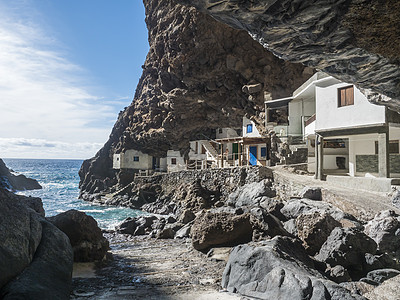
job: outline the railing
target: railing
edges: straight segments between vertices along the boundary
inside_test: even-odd
[[[307,126],[316,120],[316,114],[313,114],[312,116],[305,121],[305,126]]]

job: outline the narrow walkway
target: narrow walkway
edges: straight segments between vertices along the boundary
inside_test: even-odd
[[[354,189],[336,186],[328,182],[317,180],[310,176],[295,174],[281,168],[274,168],[274,181],[281,184],[282,183],[287,186],[286,197],[295,196],[295,194],[305,186],[321,187],[324,201],[328,202],[344,211],[354,215],[359,219],[365,221],[371,219],[377,212],[390,209],[395,211],[400,214],[400,210],[395,207],[391,204],[390,196],[386,193],[371,192],[354,188]]]
[[[110,241],[111,250],[114,260],[95,267],[93,272],[76,272],[73,281],[73,293],[70,299],[151,299],[172,300],[195,299],[206,300],[210,299],[221,300],[240,299],[239,296],[220,291],[221,287],[220,282],[226,262],[212,260],[205,255],[193,249],[189,240],[164,240],[150,239],[146,237],[135,237],[117,234],[105,234]]]

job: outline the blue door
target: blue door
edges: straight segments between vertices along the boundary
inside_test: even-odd
[[[257,146],[250,146],[249,149],[249,161],[250,165],[257,165]]]

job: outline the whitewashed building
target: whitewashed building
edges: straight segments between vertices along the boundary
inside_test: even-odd
[[[266,101],[267,110],[280,105],[287,107],[286,127],[287,137],[294,136],[300,136],[307,142],[308,150],[308,170],[316,173],[316,177],[321,179],[324,174],[344,174],[352,176],[363,176],[368,175],[381,177],[398,176],[400,172],[399,140],[400,136],[400,115],[384,106],[380,106],[370,103],[356,86],[343,82],[319,71],[294,92],[292,97]],[[279,127],[284,125],[277,123],[275,129],[279,132]]]
[[[139,172],[143,171],[145,174],[149,174],[153,172],[158,171],[165,172],[167,169],[167,158],[157,158],[142,152],[138,150],[131,149],[124,152],[113,154],[113,169],[130,169],[135,170]]]

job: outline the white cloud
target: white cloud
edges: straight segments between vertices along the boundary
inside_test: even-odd
[[[84,143],[86,142],[71,143],[56,141],[52,141],[41,139],[8,138],[0,138],[0,156],[3,158],[44,158],[53,159],[57,158],[72,159],[79,159],[91,157],[103,146],[101,143]]]
[[[38,149],[42,150],[42,157],[60,155],[65,158],[65,152],[62,148],[72,149],[72,145],[76,145],[74,155],[80,153],[82,158],[87,158],[96,146],[96,152],[106,140],[116,117],[112,104],[92,93],[87,86],[92,85],[85,77],[87,72],[79,66],[66,59],[65,53],[60,48],[60,43],[53,38],[46,30],[30,19],[25,19],[0,3],[0,135],[2,144],[0,150],[0,157],[33,157]],[[15,155],[9,155],[10,148],[5,145],[7,140],[15,146]],[[45,143],[55,143],[56,147],[44,147]],[[19,144],[23,141],[28,141],[25,145]],[[29,149],[33,151],[30,156]]]

